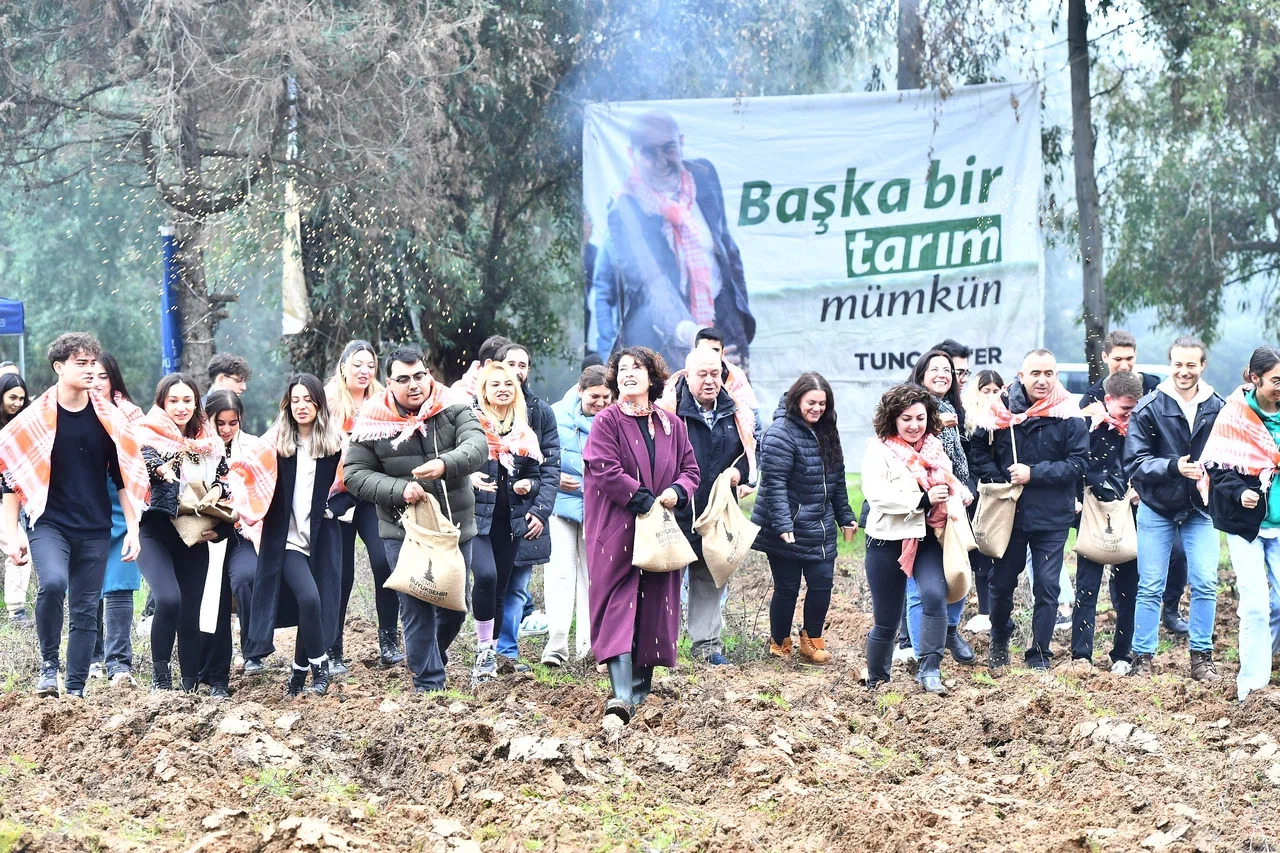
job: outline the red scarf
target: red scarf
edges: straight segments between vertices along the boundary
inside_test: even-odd
[[[1129,424],[1129,418],[1122,419],[1112,416],[1104,411],[1103,415],[1094,416],[1093,430],[1101,429],[1105,424],[1109,426],[1121,435],[1122,437],[1127,436],[1127,431]]]
[[[136,426],[139,444],[151,447],[165,456],[174,456],[184,451],[196,460],[203,460],[213,457],[222,457],[225,452],[225,446],[219,437],[212,433],[207,422],[202,424],[195,438],[189,438],[185,436],[165,411],[158,406],[154,406]]]
[[[38,520],[46,507],[51,475],[51,454],[56,435],[57,415],[57,385],[47,390],[8,423],[0,433],[0,471],[24,503],[31,525]],[[115,446],[127,497],[132,501],[136,517],[140,516],[149,490],[149,479],[134,430],[123,412],[98,393],[90,391],[89,398],[95,413]]]
[[[515,457],[531,457],[541,463],[544,459],[537,437],[528,423],[513,423],[511,428],[505,435],[499,433],[499,426],[481,407],[477,406],[472,409],[485,432],[491,460],[498,460],[507,469],[508,473],[514,475],[515,471]]]
[[[672,199],[648,186],[639,175],[638,170],[634,169],[622,187],[620,194],[631,195],[648,216],[660,216],[671,228],[674,253],[687,274],[689,306],[693,320],[701,326],[711,326],[715,320],[714,304],[711,292],[712,270],[708,258],[701,247],[712,242],[708,226],[694,209],[696,202],[696,186],[691,172],[682,169],[680,184],[676,198]]]
[[[616,404],[622,413],[629,416],[640,418],[646,418],[649,433],[651,437],[657,437],[653,421],[655,415],[661,424],[665,435],[671,435],[670,420],[665,410],[656,407],[651,403],[640,405],[620,398]]]
[[[933,435],[926,435],[918,449],[897,436],[881,440],[884,445],[911,473],[924,492],[938,485],[948,485],[953,495],[958,495],[965,499],[969,496],[968,488],[952,474],[952,464],[940,439]],[[908,577],[912,577],[920,540],[911,538],[902,541],[899,565]],[[927,527],[941,529],[946,525],[948,513],[946,502],[931,505],[926,516]]]
[[[991,394],[989,401],[990,408],[980,419],[980,425],[992,431],[1006,428],[1020,424],[1031,418],[1038,417],[1066,418],[1080,417],[1081,413],[1075,399],[1059,381],[1055,383],[1047,396],[1031,404],[1027,410],[1021,413],[1011,413],[1001,394]]]
[[[366,402],[362,407],[351,430],[350,440],[359,441],[391,439],[391,447],[395,449],[417,431],[425,436],[426,421],[440,413],[446,406],[446,390],[442,384],[433,380],[426,399],[415,415],[407,416],[401,414],[391,389],[387,388],[382,395]]]

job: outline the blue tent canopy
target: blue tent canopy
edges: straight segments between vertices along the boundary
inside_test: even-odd
[[[0,335],[19,335],[24,333],[25,329],[24,320],[24,307],[21,301],[13,299],[0,297]]]

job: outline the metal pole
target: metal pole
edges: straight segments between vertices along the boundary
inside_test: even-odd
[[[26,373],[25,368],[25,330],[19,337],[19,361],[20,375],[25,377]]]

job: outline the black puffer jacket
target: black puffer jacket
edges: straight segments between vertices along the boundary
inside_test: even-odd
[[[1204,512],[1205,508],[1198,492],[1196,481],[1182,476],[1178,469],[1178,459],[1187,455],[1192,460],[1199,460],[1224,401],[1216,392],[1200,403],[1191,430],[1177,401],[1160,389],[1144,398],[1133,411],[1125,443],[1125,466],[1131,482],[1143,504],[1166,518],[1177,521],[1185,520],[1193,512]]]
[[[514,460],[515,470],[514,475],[509,474],[504,466],[497,460],[487,460],[480,471],[496,483],[498,489],[505,493],[510,512],[511,530],[517,544],[515,566],[533,565],[545,562],[549,559],[551,550],[549,530],[545,527],[539,538],[531,540],[523,538],[530,527],[525,515],[531,513],[541,489],[539,463],[531,457],[516,456]],[[475,516],[477,535],[490,535],[498,493],[476,490],[475,495]],[[526,495],[522,496],[515,493],[512,488],[521,479],[532,480],[532,490]]]
[[[692,529],[695,514],[705,510],[714,482],[719,475],[735,464],[741,475],[741,483],[748,483],[749,469],[735,419],[737,407],[727,392],[722,389],[716,402],[713,424],[709,427],[701,412],[701,408],[683,378],[678,381],[676,390],[677,414],[684,422],[701,476],[698,488],[691,503],[687,503],[676,511],[677,521],[692,545],[696,554],[701,558],[701,538]]]
[[[559,430],[556,415],[550,405],[523,387],[530,426],[537,437],[545,460],[539,465],[537,478],[541,485],[528,510],[540,518],[545,526],[552,513],[560,481],[560,447]]]
[[[1014,525],[1021,531],[1051,531],[1069,528],[1075,517],[1075,503],[1084,477],[1089,455],[1089,437],[1085,420],[1081,418],[1032,417],[1012,428],[1017,446],[1018,462],[1030,466],[1031,475],[1017,504]],[[979,482],[1010,482],[1008,468],[1014,463],[1010,429],[1000,429],[993,433],[979,426],[972,437],[973,471]],[[1027,411],[1030,404],[1022,384],[1015,381],[1007,392],[1006,403],[1010,411],[1016,414]]]
[[[798,416],[786,415],[777,419],[764,434],[759,454],[760,485],[751,519],[762,528],[753,547],[770,555],[799,560],[830,560],[836,557],[837,527],[851,525],[856,521],[849,503],[843,464],[829,469],[823,463],[816,434]],[[780,537],[785,532],[794,532],[795,543],[785,543]]]
[[[476,535],[474,512],[475,500],[470,474],[480,469],[490,453],[484,432],[468,405],[448,406],[426,422],[426,433],[416,432],[393,450],[390,439],[351,441],[344,460],[344,484],[355,497],[376,504],[379,521],[379,534],[382,539],[404,540],[404,532],[398,521],[406,506],[403,491],[413,481],[412,470],[438,457],[445,462],[444,480],[417,480],[423,489],[436,497],[442,509],[451,511],[454,524],[462,530],[460,540],[465,542]],[[447,508],[443,484],[447,486]]]

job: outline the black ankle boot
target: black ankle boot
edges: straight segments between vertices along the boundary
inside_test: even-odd
[[[311,670],[312,682],[310,686],[306,688],[306,692],[319,696],[326,695],[330,682],[330,677],[329,664],[327,658],[319,663],[311,663]]]
[[[198,679],[194,679],[182,678],[180,682],[180,688],[183,693],[196,693],[199,688],[199,683]]]
[[[306,668],[298,668],[295,664],[291,670],[291,675],[287,685],[287,695],[293,697],[301,695],[306,685],[306,681],[308,672]]]
[[[927,654],[922,657],[916,679],[925,691],[939,695],[945,695],[948,691],[943,684],[940,669],[940,654]]]
[[[975,663],[976,655],[970,644],[960,635],[958,626],[948,626],[947,630],[945,647],[957,663],[968,665]]]
[[[170,664],[169,662],[163,662],[153,661],[152,691],[171,691],[173,688]]]
[[[606,702],[604,712],[606,716],[617,716],[625,723],[629,722],[635,708],[633,697],[635,677],[631,653],[614,657],[607,662],[608,671],[613,697]]]
[[[401,651],[399,645],[398,630],[392,629],[379,629],[380,655],[380,661],[383,666],[395,666],[405,661],[405,656]]]
[[[632,701],[636,707],[642,704],[650,693],[652,688],[653,666],[633,666],[633,680]]]

